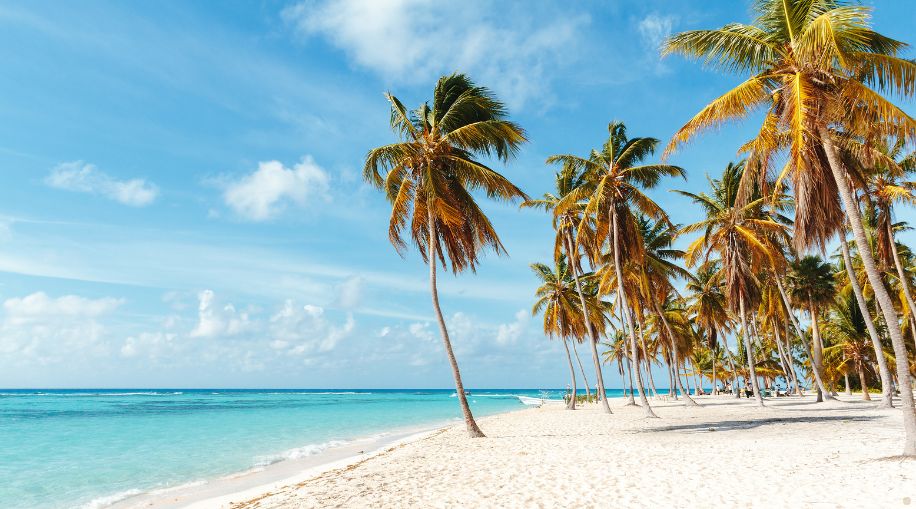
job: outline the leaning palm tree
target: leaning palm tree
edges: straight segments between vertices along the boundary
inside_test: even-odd
[[[682,228],[681,234],[703,233],[691,243],[686,253],[688,267],[709,261],[711,254],[716,253],[721,261],[719,272],[725,287],[730,311],[736,313],[741,324],[741,338],[743,342],[749,377],[758,405],[764,405],[759,389],[747,318],[748,311],[760,297],[757,272],[766,267],[774,268],[782,263],[782,253],[778,239],[786,235],[785,226],[772,218],[770,213],[765,210],[765,198],[760,198],[743,205],[739,205],[734,184],[744,170],[743,164],[728,164],[721,179],[711,180],[713,194],[678,191],[703,207],[706,214],[706,219]]]
[[[623,258],[637,263],[643,260],[643,249],[633,209],[655,220],[670,222],[664,210],[644,193],[644,189],[655,187],[664,176],[685,176],[681,167],[662,164],[640,164],[655,152],[659,139],[646,137],[628,138],[624,124],[620,122],[611,122],[608,127],[608,138],[600,149],[592,150],[588,158],[568,154],[551,156],[547,163],[557,163],[566,168],[578,170],[586,177],[586,183],[564,199],[558,210],[576,206],[582,200],[587,199],[586,215],[581,224],[585,225],[589,216],[593,217],[596,226],[595,239],[592,245],[593,254],[597,259],[606,241],[609,246],[617,284],[617,304],[623,319],[623,324],[629,335],[631,355],[634,360],[638,359],[635,320],[624,290]],[[655,417],[644,391],[638,363],[635,363],[636,383],[642,404],[648,417]]]
[[[832,267],[817,256],[808,255],[792,263],[788,278],[790,295],[796,303],[797,307],[807,310],[811,319],[812,351],[812,367],[824,378],[823,350],[823,344],[820,331],[820,311],[833,302],[836,293]],[[819,387],[817,398],[818,403],[824,399],[831,399],[830,394],[822,394]]]
[[[402,256],[407,248],[403,230],[408,227],[410,238],[429,267],[431,296],[440,331],[455,382],[457,395],[469,434],[473,437],[484,437],[474,419],[467,401],[460,373],[439,303],[436,281],[436,265],[441,262],[445,268],[447,260],[456,274],[466,269],[475,271],[482,251],[489,246],[498,254],[506,252],[490,221],[479,207],[471,193],[476,190],[484,191],[488,197],[500,200],[526,199],[526,195],[507,179],[478,160],[482,156],[493,156],[504,162],[513,157],[526,139],[522,128],[507,119],[506,109],[487,88],[476,86],[466,75],[454,74],[438,79],[431,106],[426,102],[409,112],[399,99],[390,94],[385,95],[391,104],[390,128],[401,138],[398,142],[369,150],[363,172],[367,181],[384,191],[392,206],[388,238]]]
[[[911,141],[916,137],[916,121],[884,97],[882,92],[908,97],[916,96],[916,63],[897,56],[906,45],[870,29],[870,9],[840,0],[755,0],[756,19],[753,24],[730,23],[719,29],[682,32],[667,40],[663,53],[678,53],[718,68],[751,76],[729,92],[711,102],[674,135],[666,153],[694,137],[700,132],[749,115],[760,108],[767,109],[758,135],[747,146],[756,173],[766,173],[776,151],[788,150],[789,160],[777,181],[777,186],[790,175],[796,200],[795,243],[799,251],[816,244],[822,249],[841,226],[844,212],[848,215],[857,246],[868,246],[863,220],[850,184],[850,172],[838,153],[843,137],[893,136]],[[897,365],[906,434],[903,455],[916,456],[916,413],[911,385],[904,361]],[[870,250],[862,248],[862,260],[881,312],[889,325],[897,322],[894,305]],[[892,326],[887,328],[897,357],[906,358],[906,347],[901,331]]]
[[[727,344],[727,337],[725,333],[730,326],[729,316],[726,299],[722,289],[719,270],[719,265],[717,261],[711,261],[700,266],[697,271],[695,277],[689,280],[686,286],[688,303],[688,311],[698,327],[706,331],[707,344],[712,350],[717,351],[719,337],[723,341],[725,356],[733,376],[733,387],[738,388],[737,373],[732,356]]]

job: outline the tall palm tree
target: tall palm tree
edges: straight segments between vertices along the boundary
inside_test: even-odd
[[[798,303],[798,307],[806,308],[811,318],[813,358],[812,362],[813,367],[823,378],[824,374],[823,355],[823,343],[821,337],[819,321],[820,317],[820,310],[832,303],[836,293],[834,283],[832,267],[817,256],[809,255],[793,262],[788,276],[790,296]],[[830,399],[830,394],[822,394],[819,388],[817,400]]]
[[[714,251],[722,262],[719,270],[726,289],[727,301],[732,312],[737,314],[741,325],[741,338],[744,343],[748,374],[758,405],[764,405],[759,389],[746,313],[759,298],[757,271],[762,268],[775,267],[781,263],[782,252],[777,239],[784,236],[786,227],[773,219],[764,207],[765,203],[763,197],[742,205],[739,204],[736,182],[740,180],[745,165],[730,163],[726,168],[721,179],[709,181],[714,189],[712,194],[678,191],[703,207],[706,213],[706,219],[682,228],[681,234],[703,233],[691,243],[686,253],[688,267],[707,262]]]
[[[571,271],[582,308],[587,306],[585,293],[579,277],[582,270],[581,253],[582,244],[588,242],[592,236],[587,224],[582,203],[573,203],[562,207],[558,206],[585,183],[582,173],[573,167],[565,167],[555,174],[555,193],[545,193],[541,199],[528,199],[522,203],[522,207],[539,208],[553,213],[553,223],[555,234],[554,257],[565,255],[570,262]],[[612,413],[604,391],[603,375],[597,351],[598,331],[592,326],[589,316],[585,314],[584,318],[592,348],[592,356],[598,384],[597,395],[605,412]],[[581,363],[576,350],[576,357],[581,369]],[[588,391],[588,383],[586,379],[586,391]]]
[[[638,359],[634,317],[631,310],[627,305],[624,283],[622,260],[624,256],[631,261],[642,262],[642,244],[636,224],[634,209],[655,220],[669,221],[663,209],[642,191],[656,186],[662,177],[669,176],[683,177],[686,173],[680,167],[662,164],[639,164],[656,151],[659,139],[644,137],[628,138],[624,124],[620,122],[611,122],[608,127],[608,138],[600,149],[593,150],[587,158],[567,154],[551,156],[547,163],[558,163],[564,167],[581,171],[587,182],[563,200],[563,208],[571,207],[583,199],[588,199],[586,214],[593,216],[596,224],[596,239],[593,245],[593,251],[600,251],[605,242],[609,243],[617,284],[617,303],[623,318],[623,324],[629,335],[632,359]],[[644,391],[638,363],[635,368],[637,389],[647,417],[655,417]]]
[[[866,339],[866,322],[851,291],[845,291],[839,294],[831,310],[830,319],[825,323],[824,332],[832,344],[824,349],[824,356],[839,360],[838,367],[842,372],[848,372],[849,368],[854,368],[859,378],[863,400],[871,400],[868,390],[865,369],[871,362],[871,346]]]
[[[575,410],[577,389],[576,376],[567,340],[575,341],[588,335],[586,328],[570,268],[563,255],[556,260],[554,269],[543,263],[535,263],[530,266],[541,283],[535,293],[537,299],[532,309],[533,315],[543,312],[543,330],[550,338],[557,337],[563,342],[570,370],[572,394],[567,409]],[[603,314],[600,308],[593,306],[592,315],[603,321],[598,315]]]
[[[730,322],[726,299],[722,289],[718,261],[711,261],[699,266],[694,277],[688,280],[686,287],[687,293],[688,310],[698,327],[706,331],[707,343],[710,347],[717,350],[718,342],[720,337],[724,345],[725,355],[733,375],[733,386],[736,391],[734,395],[738,396],[737,389],[738,385],[737,374],[732,356],[727,344],[727,337],[725,333],[730,328]]]
[[[475,85],[466,75],[453,74],[439,79],[433,92],[432,105],[425,103],[409,112],[400,100],[391,94],[385,94],[391,105],[390,125],[400,141],[373,149],[367,155],[363,173],[367,181],[384,191],[392,206],[388,238],[402,256],[407,247],[403,231],[408,226],[410,238],[429,267],[431,298],[445,349],[455,382],[458,401],[471,437],[483,437],[469,407],[458,367],[439,302],[436,280],[436,262],[450,263],[453,273],[476,269],[481,251],[490,246],[498,255],[505,250],[492,224],[475,201],[472,192],[480,189],[490,198],[509,201],[528,197],[505,177],[478,160],[482,156],[492,156],[504,162],[512,158],[526,139],[523,129],[507,119],[506,107],[486,88]]]
[[[667,40],[663,53],[678,53],[733,72],[752,76],[708,105],[674,135],[666,153],[695,136],[699,132],[731,120],[745,118],[762,106],[767,110],[759,133],[749,146],[755,170],[768,170],[775,151],[788,150],[789,160],[776,184],[790,174],[796,201],[795,243],[799,251],[813,245],[823,246],[842,225],[843,211],[848,214],[857,246],[868,245],[861,214],[850,185],[850,172],[842,162],[837,145],[841,135],[870,137],[891,135],[912,141],[916,136],[916,121],[881,95],[885,92],[910,98],[916,95],[916,63],[897,56],[906,45],[870,29],[870,9],[838,0],[755,0],[756,19],[753,24],[731,23],[719,29],[682,32]],[[903,455],[916,456],[916,408],[905,362],[897,363],[906,434]],[[886,323],[897,323],[893,303],[870,250],[861,249],[863,264]],[[906,347],[900,329],[888,327],[896,357],[906,358]]]

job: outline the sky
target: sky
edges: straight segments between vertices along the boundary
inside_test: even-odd
[[[657,47],[672,32],[750,21],[748,2],[663,1],[579,2],[436,2],[420,0],[63,2],[0,2],[0,387],[147,387],[446,388],[453,385],[433,317],[425,265],[414,250],[400,257],[386,238],[390,204],[360,177],[366,151],[396,140],[388,125],[387,90],[412,107],[430,98],[437,77],[459,70],[495,92],[531,139],[514,160],[497,168],[531,196],[551,190],[554,170],[543,161],[555,153],[586,154],[606,139],[608,121],[623,120],[631,136],[652,136],[665,141],[702,106],[741,80],[675,57],[660,59]],[[528,264],[551,259],[553,235],[546,213],[483,200],[509,256],[486,255],[477,273],[439,274],[441,303],[467,387],[563,387],[569,377],[561,344],[544,336],[540,318],[530,315],[536,281]],[[666,180],[650,194],[681,224],[698,220],[700,211],[670,189],[704,190],[707,176],[719,173],[753,131],[753,120],[702,136],[669,159],[687,170],[687,181]],[[875,1],[874,24],[882,33],[911,43],[916,13],[908,0]],[[622,386],[615,368],[605,368],[608,387]],[[587,344],[578,349],[588,363]]]

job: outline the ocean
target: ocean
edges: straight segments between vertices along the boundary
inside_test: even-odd
[[[232,390],[212,389],[0,390],[0,507],[7,509],[32,508],[100,508],[131,496],[214,479],[291,459],[310,456],[357,439],[457,421],[461,414],[453,390],[368,389],[364,390]],[[469,399],[475,415],[483,416],[525,408],[517,396],[562,398],[562,390],[478,390],[472,390]],[[621,391],[609,390],[609,396],[622,395]]]

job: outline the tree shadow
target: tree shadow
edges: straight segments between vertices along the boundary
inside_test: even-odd
[[[752,429],[764,426],[782,424],[817,423],[830,421],[867,422],[882,418],[884,416],[806,416],[802,417],[767,417],[743,420],[726,420],[666,426],[654,427],[638,430],[639,433],[649,433],[677,431],[697,432],[723,431]]]

